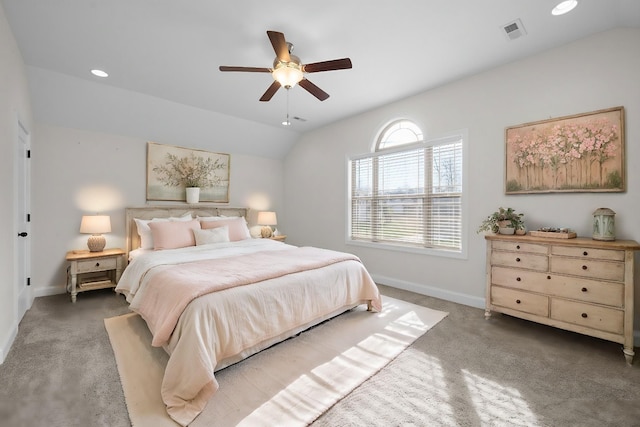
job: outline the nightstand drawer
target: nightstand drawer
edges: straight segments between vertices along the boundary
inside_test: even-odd
[[[491,287],[491,300],[492,304],[528,313],[534,314],[539,316],[548,317],[549,313],[549,306],[548,297],[541,295],[535,294],[499,287]]]
[[[103,271],[108,270],[115,270],[117,265],[117,260],[113,257],[108,258],[89,259],[77,261],[77,273],[82,273]]]
[[[624,311],[593,305],[559,299],[552,299],[551,306],[551,318],[562,321],[574,324],[617,334],[622,334],[624,329]]]

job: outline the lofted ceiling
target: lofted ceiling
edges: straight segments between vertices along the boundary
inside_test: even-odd
[[[293,120],[292,131],[304,132],[482,71],[612,28],[640,26],[640,0],[580,0],[576,10],[556,18],[549,13],[558,0],[361,0],[285,1],[243,0],[229,1],[199,0],[172,1],[168,0],[1,0],[14,36],[27,66],[62,74],[280,128],[287,111],[287,91],[279,90],[270,102],[258,102],[261,96],[273,81],[269,73],[223,73],[218,70],[219,65],[271,67],[275,55],[266,33],[267,29],[283,32],[304,64],[349,56],[353,69],[309,74],[308,79],[331,95],[322,103],[297,85],[289,91],[289,114],[307,121]],[[512,41],[506,35],[502,27],[519,19],[527,34]],[[88,73],[95,67],[109,72],[109,78],[101,79]]]

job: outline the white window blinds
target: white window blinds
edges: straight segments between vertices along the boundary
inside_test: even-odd
[[[354,240],[376,242],[407,246],[461,251],[462,161],[462,136],[393,150],[386,150],[350,159],[351,186],[350,191],[350,238]]]

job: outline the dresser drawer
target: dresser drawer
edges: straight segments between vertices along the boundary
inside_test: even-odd
[[[544,255],[548,254],[548,246],[539,244],[527,243],[520,242],[516,241],[492,241],[492,248],[495,250],[500,250],[518,252],[525,252]]]
[[[619,281],[624,281],[624,263],[612,261],[600,261],[584,259],[570,258],[558,256],[550,256],[550,272],[566,274],[606,280]]]
[[[548,256],[528,253],[520,253],[501,251],[492,251],[491,258],[491,264],[496,265],[534,270],[539,271],[548,271]]]
[[[548,274],[539,272],[495,266],[496,267],[492,267],[492,284],[507,287],[541,293],[548,293],[549,287],[547,281]]]
[[[624,330],[624,318],[623,311],[589,304],[552,298],[551,303],[551,318],[557,320],[586,327],[616,334],[622,334]]]
[[[516,290],[494,286],[491,289],[491,302],[495,305],[541,316],[548,317],[549,313],[549,304],[548,297],[531,293],[523,292]]]
[[[551,251],[551,255],[559,255],[573,257],[577,257],[585,259],[609,260],[614,261],[624,261],[625,257],[624,251],[588,248],[561,246],[552,246]]]
[[[90,259],[77,261],[77,273],[82,273],[102,271],[109,270],[115,270],[117,265],[117,259],[113,257],[108,258]]]
[[[570,276],[507,268],[506,267],[492,267],[492,284],[550,295],[568,298],[586,302],[592,302],[615,307],[622,307],[624,299],[624,285],[620,283],[599,281]]]

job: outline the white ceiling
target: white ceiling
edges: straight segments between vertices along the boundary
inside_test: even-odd
[[[275,56],[265,30],[281,31],[295,46],[294,52],[305,63],[348,57],[353,61],[353,69],[309,74],[309,79],[332,96],[322,103],[298,86],[289,92],[290,115],[305,118],[306,122],[294,121],[292,130],[303,132],[379,106],[595,33],[618,27],[640,27],[640,0],[581,0],[577,8],[567,15],[553,17],[550,12],[557,0],[325,0],[321,1],[245,0],[226,1],[216,0],[1,0],[24,60],[27,65],[273,126],[279,126],[286,113],[287,91],[281,90],[267,103],[257,101],[272,81],[270,74],[248,73],[223,73],[218,70],[219,65],[270,67]],[[519,18],[528,34],[510,42],[501,27]],[[111,74],[107,79],[100,79],[88,73],[91,68],[102,68]]]

